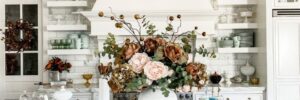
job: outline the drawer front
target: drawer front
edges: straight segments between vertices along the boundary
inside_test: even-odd
[[[88,96],[75,96],[70,100],[92,100],[92,98]]]
[[[73,96],[71,100],[92,100],[92,93],[73,93]]]
[[[261,94],[223,94],[224,100],[263,100],[263,95]]]

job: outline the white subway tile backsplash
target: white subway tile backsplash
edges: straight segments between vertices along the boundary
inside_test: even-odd
[[[74,61],[69,61],[72,65],[73,66],[85,66],[85,65],[84,61],[80,61],[72,60]]]

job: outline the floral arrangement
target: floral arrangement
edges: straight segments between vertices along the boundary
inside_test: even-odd
[[[73,66],[71,64],[66,61],[62,61],[61,59],[57,57],[53,57],[52,59],[47,62],[49,63],[45,66],[45,70],[55,71],[59,71],[61,74],[64,70],[65,71],[69,72],[70,70],[69,69]]]
[[[119,29],[124,29],[133,35],[134,40],[126,38],[123,44],[117,44],[116,39],[112,33],[108,33],[108,37],[105,41],[103,49],[102,56],[107,56],[114,59],[114,62],[105,66],[101,63],[99,67],[100,74],[108,79],[109,79],[108,83],[113,93],[128,91],[141,91],[146,88],[150,88],[154,89],[158,87],[163,91],[163,95],[168,96],[169,92],[169,89],[176,89],[180,91],[184,88],[196,87],[201,88],[207,83],[208,77],[206,71],[206,66],[203,64],[194,62],[194,59],[196,52],[204,57],[208,57],[215,58],[216,56],[214,51],[210,52],[202,45],[197,49],[195,48],[196,36],[198,35],[206,36],[206,32],[200,33],[197,32],[198,27],[196,27],[192,30],[181,33],[179,33],[181,26],[181,15],[173,16],[169,16],[167,19],[168,24],[164,33],[158,34],[155,25],[148,20],[145,15],[136,14],[133,16],[138,25],[137,29],[130,23],[126,21],[124,15],[120,15],[118,16],[112,12],[112,16],[107,16],[101,11],[97,14],[101,17],[108,18],[116,22],[115,27]],[[180,23],[180,25],[176,27],[172,25],[175,21]],[[190,62],[188,54],[193,53],[193,58]],[[146,32],[147,36],[143,36],[142,32]],[[182,42],[177,42],[179,38]]]
[[[32,47],[35,45],[31,45],[34,43],[34,38],[32,32],[33,34],[33,25],[29,22],[25,20],[17,20],[15,23],[11,21],[8,21],[7,24],[8,29],[2,34],[6,35],[0,39],[5,41],[6,50],[13,51],[18,51],[18,52],[25,49],[25,50],[29,50],[36,47]],[[23,38],[19,38],[20,36],[20,31],[23,31]]]

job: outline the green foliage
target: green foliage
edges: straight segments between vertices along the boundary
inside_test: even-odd
[[[137,90],[144,86],[145,84],[146,86],[146,82],[147,78],[146,76],[140,76],[142,77],[137,77],[133,79],[131,80],[133,81],[128,82],[126,85],[125,91],[132,91]]]
[[[154,55],[152,60],[157,61],[159,61],[165,59],[164,54],[164,48],[165,47],[162,46],[158,47]]]
[[[162,89],[160,89],[163,93],[162,94],[166,97],[168,97],[170,92],[169,91],[167,88],[168,88],[168,85],[169,83],[167,78],[163,78],[159,80],[157,80],[158,86]]]
[[[102,56],[104,56],[108,55],[109,59],[113,58],[111,57],[116,57],[121,50],[121,49],[116,43],[116,41],[114,35],[112,33],[108,33],[108,36],[103,44],[104,45],[103,47],[104,51],[102,52]]]
[[[172,31],[173,29],[173,25],[172,24],[168,24],[167,28],[166,26],[166,31]]]
[[[146,30],[147,35],[153,36],[156,31],[157,33],[157,30],[155,28],[157,27],[153,24],[149,22],[151,21],[148,21],[144,16],[142,19],[142,25]]]
[[[177,66],[175,69],[175,76],[177,77],[170,77],[171,82],[168,86],[169,88],[173,88],[173,89],[183,85],[186,84],[190,84],[192,81],[192,77],[190,75],[189,76],[185,70],[185,68],[181,66]]]
[[[203,56],[204,57],[216,58],[216,56],[215,51],[210,52],[205,48],[201,46],[197,51],[197,53]]]

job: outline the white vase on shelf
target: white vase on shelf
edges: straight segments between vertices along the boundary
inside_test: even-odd
[[[246,65],[241,67],[241,69],[240,69],[242,74],[246,76],[247,76],[246,82],[249,82],[250,78],[250,76],[254,74],[255,70],[255,68],[249,64],[248,60]]]

